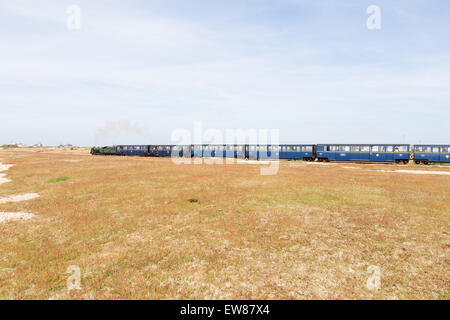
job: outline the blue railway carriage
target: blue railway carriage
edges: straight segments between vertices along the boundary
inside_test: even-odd
[[[192,153],[194,157],[198,157],[199,158],[203,157],[203,146],[201,145],[193,145],[192,148]]]
[[[414,145],[414,162],[417,164],[424,164],[426,165],[430,163],[450,163],[450,145]]]
[[[368,144],[364,145],[350,144],[322,144],[317,146],[317,158],[319,162],[340,161],[365,162],[391,162],[407,164],[409,161],[409,145],[401,144]]]
[[[272,157],[272,150],[271,146],[267,145],[244,145],[245,154],[245,158],[251,160],[267,159],[271,159]],[[275,152],[274,155],[276,154]]]
[[[117,147],[117,153],[121,155],[126,155],[145,156],[149,156],[149,146],[147,145],[120,145],[118,146]]]
[[[170,157],[172,153],[172,145],[158,145],[157,148],[157,156],[162,157]]]
[[[315,159],[315,145],[280,145],[279,148],[279,158],[282,159],[289,159],[309,161],[314,161]]]
[[[255,145],[245,145],[245,158],[251,160],[259,160],[263,152],[264,154],[264,151],[263,146]]]
[[[193,146],[189,145],[173,145],[175,146],[171,146],[171,157],[184,157],[191,158],[193,155]]]
[[[231,158],[244,158],[244,152],[245,146],[243,145],[224,145],[224,157]]]
[[[149,152],[149,156],[156,157],[158,156],[158,146],[156,145],[149,145],[148,147]]]

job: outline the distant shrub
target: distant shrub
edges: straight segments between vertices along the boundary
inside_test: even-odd
[[[18,145],[16,144],[7,144],[0,146],[4,149],[13,148],[18,148]]]
[[[52,179],[49,179],[44,182],[46,183],[55,183],[65,181],[69,179],[69,177],[63,176],[61,177],[56,178]]]

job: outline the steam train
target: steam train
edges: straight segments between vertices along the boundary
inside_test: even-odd
[[[143,156],[156,157],[226,157],[255,160],[281,159],[326,162],[332,161],[386,163],[408,164],[411,159],[415,164],[450,163],[450,145],[416,145],[412,146],[404,144],[306,144],[260,145],[245,144],[241,145],[217,145],[205,144],[203,145],[125,145],[98,147],[91,148],[91,155]]]

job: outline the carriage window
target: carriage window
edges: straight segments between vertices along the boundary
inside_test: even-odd
[[[361,146],[361,152],[370,152],[370,146]]]
[[[379,146],[379,152],[385,152],[386,148],[385,146]]]
[[[422,152],[423,150],[423,148],[418,146],[415,147],[415,152]]]
[[[313,147],[311,146],[306,146],[305,149],[306,152],[312,152],[313,151]]]
[[[439,153],[440,151],[439,147],[433,147],[433,153]]]
[[[379,152],[379,146],[372,146],[372,152]]]
[[[352,146],[351,149],[352,152],[359,152],[360,151],[360,147],[358,146]]]
[[[386,152],[393,152],[393,146],[386,146]]]
[[[424,147],[424,151],[427,152],[431,152],[431,147]]]
[[[447,153],[448,152],[448,148],[446,147],[440,147],[442,148],[441,152],[443,153]]]

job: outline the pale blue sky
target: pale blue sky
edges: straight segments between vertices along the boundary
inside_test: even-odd
[[[193,121],[202,121],[205,128],[229,128],[280,129],[280,142],[289,143],[420,143],[450,143],[450,1],[344,1],[319,0],[247,1],[243,0],[159,1],[89,1],[1,0],[0,5],[0,144],[18,142],[52,144],[69,143],[81,145],[136,143],[170,143],[171,132],[178,128],[192,129]],[[81,30],[68,30],[66,8],[73,3],[81,8]],[[368,30],[366,8],[371,4],[381,7],[381,30]]]

